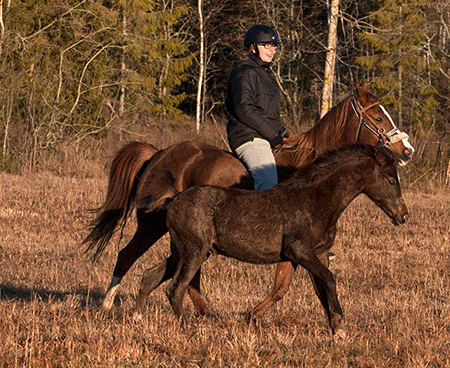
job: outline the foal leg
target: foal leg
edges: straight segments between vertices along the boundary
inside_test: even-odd
[[[264,312],[283,297],[289,289],[290,284],[296,267],[292,262],[282,262],[278,263],[276,272],[275,277],[274,285],[272,291],[268,297],[255,307],[251,313],[252,316],[256,316],[261,314]]]
[[[142,319],[143,310],[146,300],[151,292],[164,282],[172,278],[175,272],[176,267],[179,259],[178,255],[171,254],[168,258],[157,265],[153,267],[146,270],[143,275],[141,281],[140,290],[136,302],[133,315],[133,319]]]
[[[209,314],[208,309],[200,291],[201,268],[202,267],[200,267],[194,276],[188,287],[188,292],[193,304],[199,315],[203,316]]]
[[[166,281],[173,278],[179,258],[177,255],[172,254],[171,256],[159,264],[146,270],[143,275],[139,293],[134,310],[133,317],[136,321],[142,319],[143,310],[149,294],[159,286]],[[200,315],[205,315],[207,312],[207,307],[200,293],[200,269],[199,269],[188,287],[188,291],[196,309]]]
[[[330,325],[332,325],[332,315],[330,311],[330,306],[329,301],[327,295],[327,291],[323,284],[322,284],[318,278],[311,273],[309,273],[316,293],[323,307],[328,320]],[[342,319],[341,323],[338,323],[338,326],[334,328],[334,333],[337,337],[342,338],[346,337],[345,325],[343,319]],[[325,267],[328,267],[329,262],[328,251],[318,256],[319,260],[323,263]]]
[[[128,271],[139,257],[140,257],[159,239],[168,231],[165,222],[166,215],[164,210],[157,213],[145,213],[137,211],[138,227],[133,237],[127,245],[119,252],[118,257],[111,281],[102,304],[102,309],[108,311],[111,309],[121,281],[123,277]]]
[[[174,312],[177,316],[181,317],[182,313],[182,305],[185,292],[194,277],[198,272],[202,264],[206,258],[195,257],[197,258],[191,258],[185,261],[181,260],[179,263],[179,272],[175,274],[169,286],[166,291],[169,300]]]
[[[183,249],[183,251],[172,279],[166,291],[166,293],[174,311],[177,316],[182,316],[182,305],[185,292],[189,285],[191,285],[193,290],[199,293],[200,269],[203,262],[208,258],[209,248],[209,242],[198,245],[190,243],[185,243],[183,247],[179,245],[176,249]],[[177,238],[176,234],[171,234],[173,243],[175,239],[181,243]],[[197,279],[193,280],[195,276]],[[204,304],[203,299],[202,302]]]
[[[316,290],[316,291],[328,317],[330,325],[333,335],[343,338],[346,337],[343,313],[336,292],[336,282],[334,277],[330,270],[321,262],[310,247],[306,247],[299,241],[294,241],[288,248],[286,251],[286,256],[290,258],[294,262],[299,264],[312,274]],[[327,256],[326,252],[323,256]]]
[[[335,227],[329,231],[326,236],[321,243],[317,244],[315,248],[326,249],[317,257],[327,269],[329,265],[329,254],[328,250],[332,248],[336,234],[336,227]],[[330,324],[331,324],[332,316],[330,313],[330,307],[328,298],[326,290],[317,278],[317,277],[310,273],[311,280],[312,280],[315,291],[324,309],[326,315]],[[341,327],[336,329],[335,332],[336,336],[344,339],[346,335],[344,322],[342,321]]]

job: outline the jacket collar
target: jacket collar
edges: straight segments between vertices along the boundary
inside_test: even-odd
[[[269,68],[272,64],[272,62],[266,62],[262,61],[259,55],[250,52],[249,54],[249,58],[254,61],[257,65],[267,68]]]

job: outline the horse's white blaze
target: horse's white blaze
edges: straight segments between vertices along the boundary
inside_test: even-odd
[[[411,155],[414,154],[415,150],[413,146],[410,143],[408,134],[399,130],[396,126],[393,120],[385,108],[380,104],[379,106],[388,119],[392,125],[392,130],[387,133],[390,139],[390,143],[393,144],[398,143],[396,142],[402,141],[402,142],[406,149],[410,151]],[[402,160],[399,164],[402,166],[406,165],[407,162]]]
[[[396,126],[393,120],[390,115],[384,107],[380,104],[379,106],[390,122],[393,128],[394,128],[395,130]]]

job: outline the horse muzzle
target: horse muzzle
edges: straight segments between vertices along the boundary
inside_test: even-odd
[[[402,197],[397,204],[397,209],[393,214],[391,217],[392,223],[396,226],[402,225],[402,224],[406,223],[409,217],[409,215],[408,210],[404,201]]]
[[[402,155],[401,160],[399,164],[402,166],[406,165],[408,162],[412,160],[413,155],[415,151],[414,147],[410,144],[408,135],[404,133],[400,133],[405,135],[405,136],[402,140],[403,145],[404,147],[402,151]]]
[[[410,214],[406,213],[401,216],[397,217],[392,217],[392,223],[396,226],[398,226],[406,223],[409,217],[409,215]]]
[[[413,146],[409,143],[409,135],[404,132],[399,131],[392,135],[388,134],[388,138],[385,142],[385,146],[389,147],[395,144],[401,144],[403,148],[400,150],[393,150],[397,152],[397,159],[399,166],[404,166],[411,160],[415,150]]]
[[[414,151],[414,147],[413,149],[411,145],[411,148],[405,148],[402,153],[405,160],[410,161],[412,158]]]

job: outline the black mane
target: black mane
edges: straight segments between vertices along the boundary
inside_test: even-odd
[[[340,169],[345,165],[360,162],[362,159],[368,163],[373,162],[377,162],[376,153],[385,156],[385,161],[391,165],[395,165],[395,158],[391,151],[384,147],[375,147],[370,145],[356,143],[358,144],[351,144],[330,150],[319,156],[312,162],[294,171],[292,177],[283,183],[288,183],[294,180],[304,183],[316,182],[317,180],[324,179],[332,175],[335,171]]]

